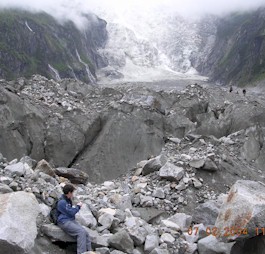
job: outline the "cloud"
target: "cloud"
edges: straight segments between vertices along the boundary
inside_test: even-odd
[[[98,9],[102,9],[108,12],[115,12],[117,13],[131,10],[138,11],[142,13],[146,12],[150,12],[154,10],[162,10],[172,12],[177,12],[181,14],[188,15],[208,13],[217,14],[222,14],[234,11],[247,11],[265,5],[264,0],[222,0],[220,1],[206,0],[141,0],[64,0],[9,0],[0,0],[0,8],[19,8],[32,11],[44,11],[61,20],[73,20],[80,28],[84,20],[82,17],[82,13],[93,12],[100,13]]]

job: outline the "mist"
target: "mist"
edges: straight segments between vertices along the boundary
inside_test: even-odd
[[[207,14],[223,15],[235,11],[249,11],[265,5],[264,0],[224,0],[220,1],[204,0],[179,0],[125,0],[80,0],[42,0],[38,1],[34,0],[0,0],[0,8],[17,8],[34,12],[44,11],[62,21],[67,20],[73,20],[78,27],[82,27],[85,20],[81,15],[88,12],[93,12],[99,15],[105,12],[111,12],[117,14],[124,13],[130,11],[136,11],[143,15],[146,13],[154,11],[161,11],[173,13],[177,13],[182,15],[189,16]]]

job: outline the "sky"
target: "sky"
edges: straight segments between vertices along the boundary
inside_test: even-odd
[[[234,11],[247,11],[258,7],[262,5],[265,6],[265,0],[197,0],[55,0],[0,0],[0,8],[17,7],[27,10],[38,11],[44,11],[60,19],[72,19],[77,25],[81,25],[83,21],[80,14],[86,12],[92,11],[97,13],[98,9],[100,8],[106,11],[119,12],[130,9],[138,10],[142,12],[149,12],[153,10],[160,10],[172,12],[177,12],[184,15],[194,15],[206,13],[218,14],[219,15]]]

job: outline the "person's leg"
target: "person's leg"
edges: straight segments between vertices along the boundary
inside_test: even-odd
[[[86,239],[87,251],[92,251],[91,242],[90,237],[87,231]]]
[[[58,224],[59,227],[68,234],[73,237],[76,237],[77,241],[77,254],[79,254],[83,253],[87,251],[87,233],[85,229],[79,224],[74,221],[68,221],[63,224]]]
[[[85,230],[86,232],[86,243],[87,251],[92,251],[91,242],[91,240],[88,232]],[[74,223],[80,226],[82,226],[76,221],[74,221]]]

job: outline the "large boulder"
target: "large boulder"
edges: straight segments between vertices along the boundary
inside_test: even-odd
[[[79,212],[76,215],[76,220],[82,225],[91,228],[95,228],[97,225],[97,221],[96,219],[89,208],[85,203],[81,208]]]
[[[54,169],[53,169],[47,161],[43,159],[44,160],[42,160],[38,162],[36,167],[35,170],[37,172],[42,172],[50,176],[54,177],[55,175]]]
[[[172,222],[177,224],[180,228],[183,231],[187,230],[190,226],[191,225],[192,217],[189,215],[182,213],[176,213],[176,214],[168,218],[168,220]]]
[[[34,241],[37,235],[36,219],[39,212],[39,206],[37,201],[34,195],[24,192],[14,192],[16,193],[0,194],[0,245],[1,253],[20,254],[27,253],[34,245]]]
[[[71,168],[60,167],[55,169],[55,173],[59,176],[65,177],[65,178],[69,179],[72,183],[77,184],[86,184],[89,176],[84,172],[80,170],[72,168]]]
[[[142,171],[142,175],[146,175],[159,170],[162,166],[166,163],[167,159],[164,155],[159,155],[161,156],[158,156],[154,158],[149,160],[144,166]]]
[[[264,227],[265,223],[265,185],[260,182],[256,182],[248,180],[239,180],[232,186],[228,194],[227,198],[224,202],[221,208],[215,224],[220,233],[220,237],[225,241],[229,240],[233,240],[237,238],[248,238],[253,237],[257,235],[256,229]]]
[[[53,224],[44,224],[41,229],[43,230],[41,231],[53,241],[71,242],[77,242],[75,241],[77,240],[70,236],[66,233],[60,228],[57,226]]]
[[[109,245],[114,248],[118,250],[124,251],[126,253],[132,253],[134,248],[134,244],[132,239],[130,237],[128,233],[124,230],[121,230],[109,238]]]
[[[10,173],[15,175],[20,176],[24,175],[25,171],[25,168],[23,163],[21,162],[17,162],[19,163],[9,165],[5,167],[5,171],[9,171]]]
[[[221,205],[221,203],[215,200],[210,200],[196,207],[193,213],[192,217],[193,221],[198,223],[202,223],[207,226],[210,225],[214,225],[219,213]]]
[[[227,243],[219,242],[215,236],[211,235],[208,236],[198,241],[198,249],[199,253],[206,254],[230,254],[232,246],[236,243],[232,242],[233,243]]]
[[[159,176],[162,178],[172,181],[179,181],[184,175],[184,169],[181,167],[176,166],[173,164],[169,162],[167,162],[159,171]]]

